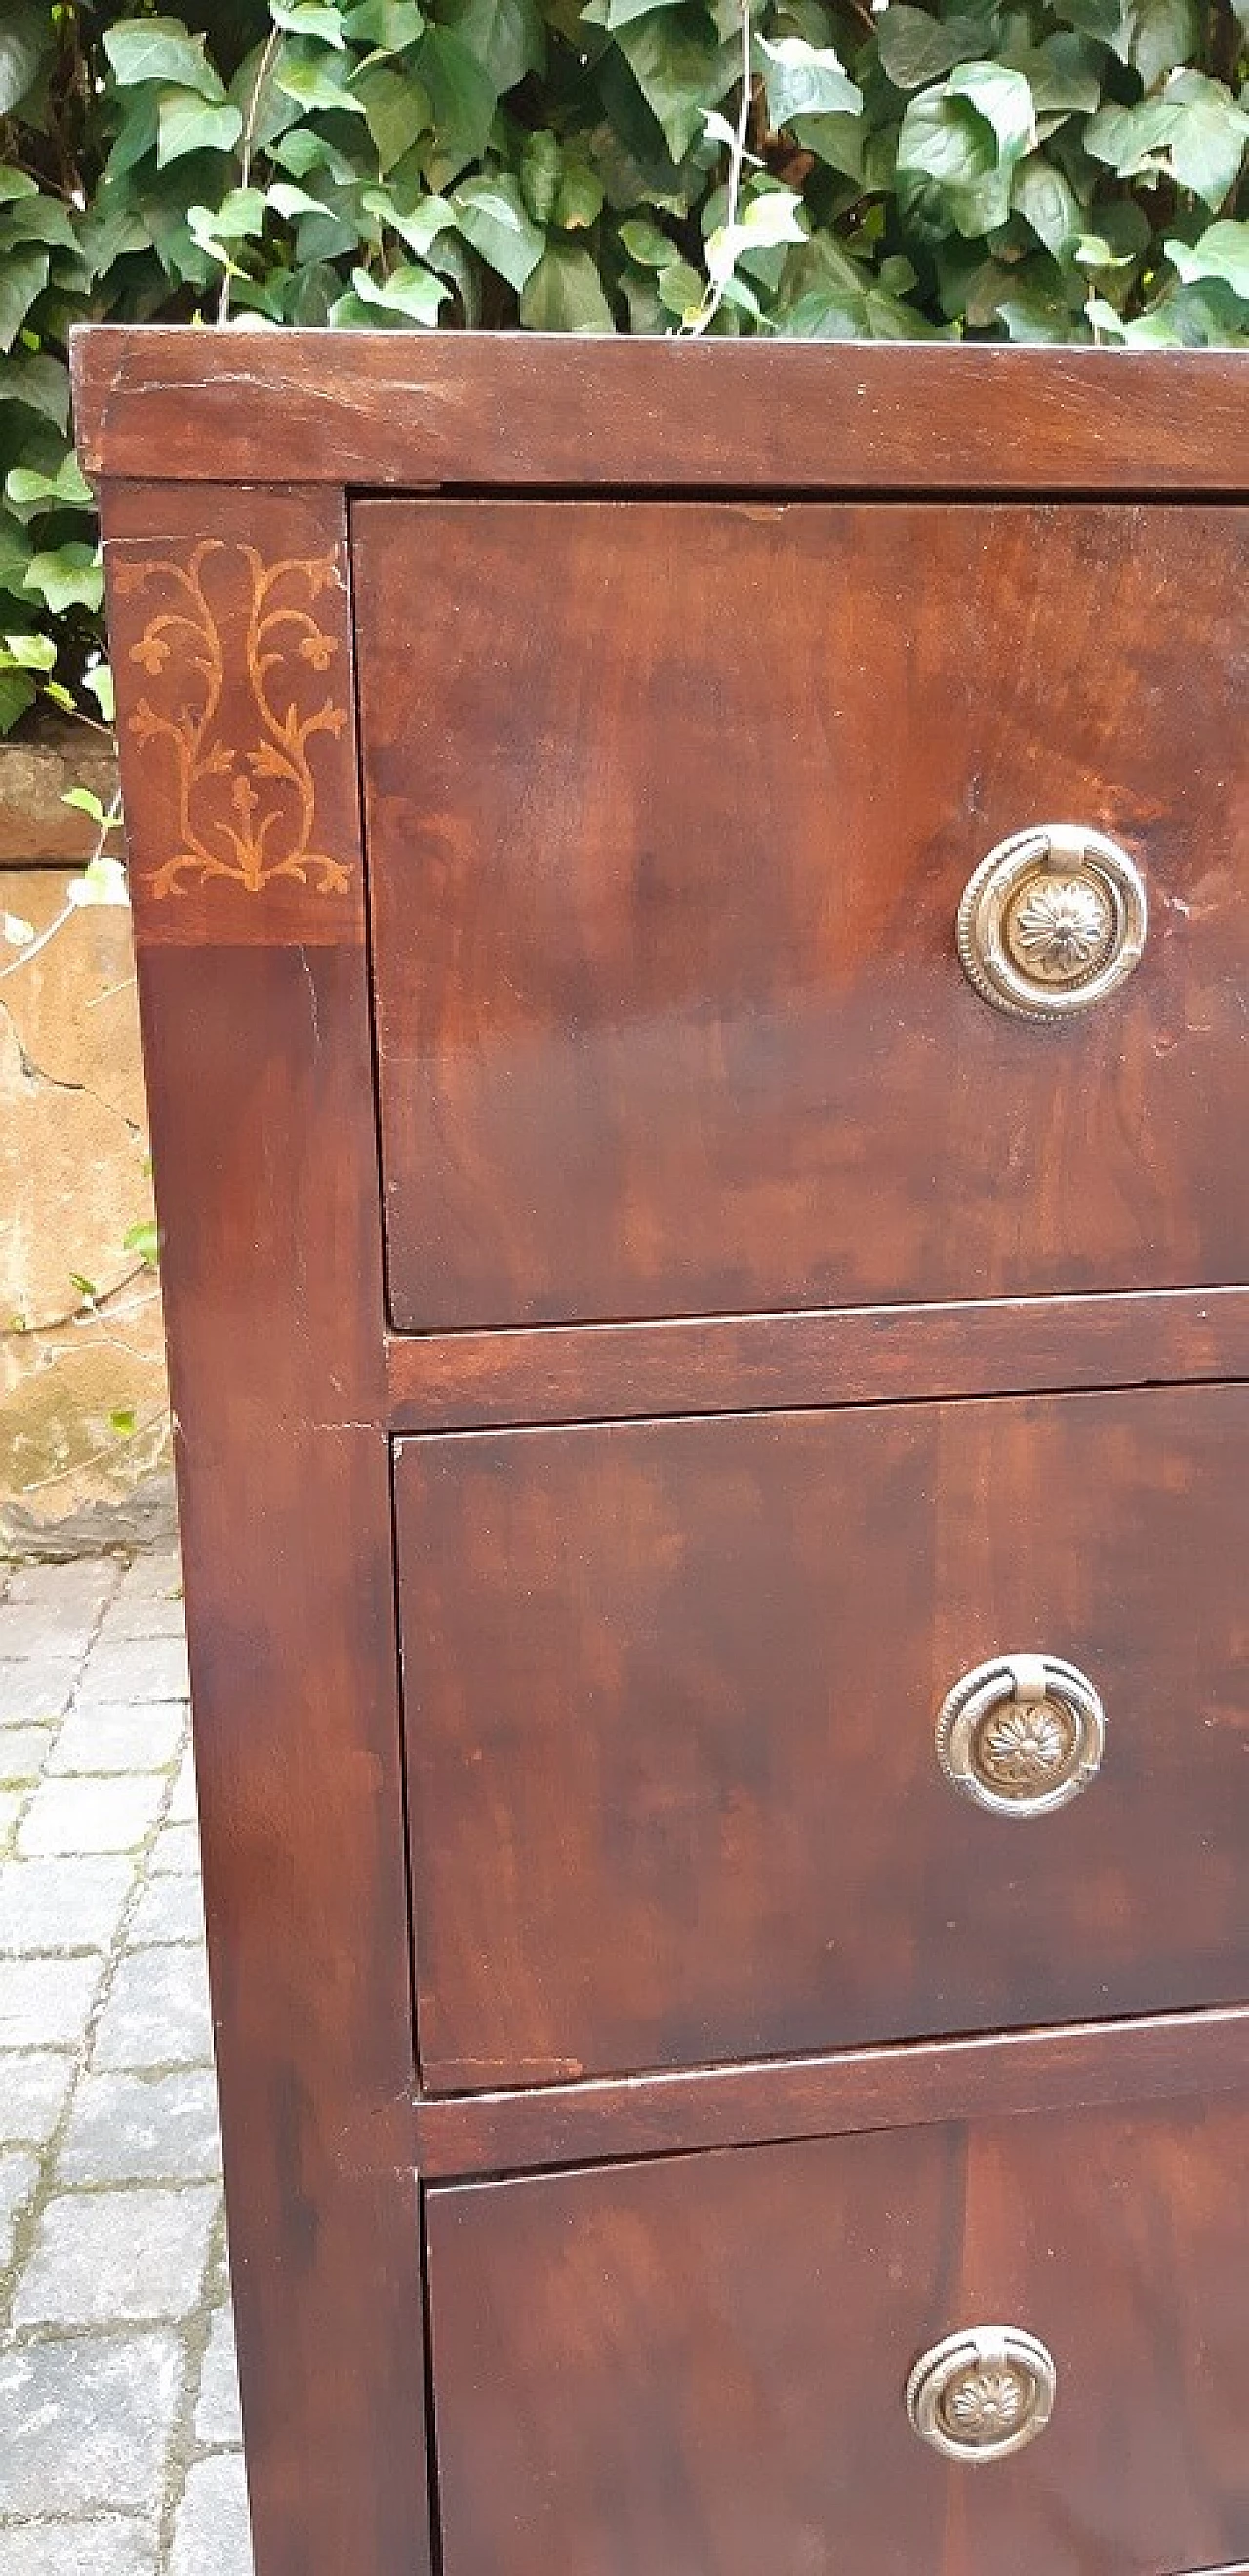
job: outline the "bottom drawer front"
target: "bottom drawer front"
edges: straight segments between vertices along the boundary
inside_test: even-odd
[[[433,2189],[426,2200],[444,2576],[840,2576],[855,2563],[880,2576],[1165,2576],[1249,2558],[1249,2107],[992,2121]],[[946,2456],[912,2429],[905,2396],[916,2361],[951,2332],[1017,2328],[1052,2355],[1055,2383],[1049,2422],[1026,2445],[998,2458]],[[946,2428],[990,2444],[1028,2377],[994,2369],[992,2355],[947,2392]]]

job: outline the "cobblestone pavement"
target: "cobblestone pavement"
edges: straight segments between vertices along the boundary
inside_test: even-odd
[[[0,1584],[0,2576],[251,2576],[219,2159],[177,1562],[170,1556],[13,1569]]]

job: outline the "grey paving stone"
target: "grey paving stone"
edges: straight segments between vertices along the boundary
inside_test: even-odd
[[[136,2071],[211,2063],[212,2037],[205,1957],[201,1948],[188,1946],[128,1951],[123,1955],[97,2027],[94,2050],[94,2067],[101,2071]]]
[[[75,2073],[74,2058],[58,2051],[0,2051],[0,2140],[5,2143],[28,2142],[42,2147],[51,2137],[60,2118]]]
[[[22,1783],[31,1783],[38,1779],[55,1741],[53,1729],[39,1727],[2,1726],[0,1730],[0,1785],[9,1786]]]
[[[252,2576],[253,2563],[242,2452],[222,2452],[194,2464],[189,2472],[184,2497],[176,2515],[169,2576]]]
[[[59,1660],[45,1656],[25,1661],[0,1662],[0,1726],[48,1725],[57,1721],[67,1707],[78,1668],[77,1659]]]
[[[145,1772],[167,1769],[177,1756],[187,1722],[185,1702],[175,1701],[114,1705],[105,1703],[75,1706],[58,1732],[47,1765],[50,1774]]]
[[[33,1860],[12,1856],[0,1871],[0,1953],[30,1953],[109,1948],[133,1883],[133,1865],[126,1855],[101,1854]]]
[[[58,2194],[44,2206],[13,2304],[15,2325],[49,2324],[70,2327],[130,2322],[146,2323],[186,2317],[200,2298],[210,2231],[218,2212],[219,2194],[214,2185],[193,2184],[168,2189],[140,2188]]]
[[[180,1557],[176,1548],[163,1549],[142,1553],[122,1573],[118,1587],[118,1597],[133,1601],[149,1598],[162,1599],[181,1592],[182,1572]]]
[[[198,1814],[193,1752],[188,1744],[176,1776],[167,1813],[169,1823],[196,1823]]]
[[[242,2444],[242,2430],[232,2307],[227,2303],[215,2310],[203,2364],[194,2425],[196,2440],[208,2448]]]
[[[81,2046],[103,1966],[98,1956],[79,1957],[0,1957],[0,2048]],[[150,1957],[182,1955],[173,1953],[148,1953]]]
[[[153,1876],[144,1887],[129,1922],[128,1941],[132,1948],[188,1941],[202,1942],[204,1935],[203,1905],[198,1875],[164,1875]]]
[[[0,2271],[6,2267],[12,2254],[13,2237],[17,2216],[31,2195],[39,2172],[39,2158],[31,2148],[6,2148],[0,2151]]]
[[[165,1701],[187,1696],[189,1686],[185,1645],[179,1637],[126,1641],[97,1647],[89,1658],[77,1696],[80,1705],[141,1700]]]
[[[16,1602],[9,1595],[0,1605],[0,1661],[51,1656],[58,1660],[79,1659],[86,1653],[98,1615],[99,1603],[53,1604],[43,1600]]]
[[[143,1843],[154,1825],[166,1793],[166,1783],[159,1774],[141,1773],[92,1778],[45,1778],[33,1793],[18,1835],[18,1847],[25,1858],[131,1850]]]
[[[153,1846],[149,1866],[155,1875],[198,1875],[200,1868],[199,1838],[196,1826],[179,1824],[163,1827]]]
[[[157,2543],[150,2521],[109,2517],[88,2521],[56,2522],[27,2522],[0,2528],[0,2576],[156,2576]]]
[[[80,2337],[15,2345],[0,2355],[0,2420],[7,2436],[0,2444],[0,2512],[14,2516],[88,2512],[111,2507],[150,2511],[159,2492],[164,2458],[179,2393],[182,2358],[180,2342],[172,2333],[145,2332],[118,2338]]]
[[[211,2070],[196,2068],[158,2077],[126,2074],[85,2075],[78,2086],[58,2165],[58,2179],[68,2183],[167,2180],[216,2180],[220,2161],[216,2088]]]
[[[122,1568],[116,1559],[86,1557],[59,1563],[37,1564],[13,1568],[4,1591],[5,1603],[36,1607],[71,1618],[87,1609],[97,1614],[124,1580]]]
[[[185,1627],[184,1605],[174,1576],[166,1588],[152,1593],[133,1592],[124,1587],[105,1612],[98,1633],[100,1644],[107,1644],[162,1637],[182,1637]]]

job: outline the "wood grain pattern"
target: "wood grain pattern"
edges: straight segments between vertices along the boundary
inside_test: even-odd
[[[424,1330],[1233,1284],[1249,1277],[1249,1200],[1228,1185],[1247,1105],[1242,990],[1249,988],[1249,767],[1230,599],[1249,579],[1249,511],[1199,508],[371,503],[354,512],[353,543],[366,644],[360,669],[392,1317]],[[1155,915],[1143,965],[1119,995],[1060,1030],[1008,1020],[971,990],[953,951],[957,902],[974,864],[1005,835],[1045,819],[1086,821],[1120,838],[1143,862]]]
[[[1249,1834],[1245,1459],[1249,1388],[1218,1387],[433,1437],[400,1443],[396,1477],[420,2058],[428,2090],[462,2090],[1245,1998],[1249,1985],[1243,1854]],[[983,1813],[951,1789],[934,1759],[934,1715],[953,1681],[989,1656],[1027,1648],[1076,1662],[1102,1691],[1109,1729],[1102,1774],[1072,1806],[1030,1821]]]
[[[982,2115],[997,2118],[1102,2105],[1119,2106],[1249,2091],[1249,2007],[1233,2007],[952,2040],[922,2041],[760,2063],[740,2063],[481,2094],[417,2098],[413,2109],[417,2160],[427,2181],[668,2155],[916,2125]]]
[[[1169,1380],[1216,1381],[1249,1377],[1249,1290],[1199,1290],[868,1309],[780,1316],[716,1317],[642,1323],[386,1338],[391,1425],[397,1432],[635,1418],[724,1410],[870,1403],[881,1400],[1145,1385]]]
[[[185,845],[175,761],[149,762],[150,731],[133,719],[158,678],[168,707],[202,706],[204,643],[199,609],[160,630],[168,655],[152,674],[153,564],[184,567],[227,525],[234,551],[219,602],[223,651],[217,741],[235,765],[211,773],[225,820],[241,818],[230,784],[254,777],[247,750],[266,738],[237,648],[247,628],[241,546],[267,565],[304,558],[340,567],[320,606],[340,620],[339,670],[347,677],[343,504],[333,494],[150,490],[105,495],[106,554],[170,1343],[208,1924],[234,2282],[258,2576],[411,2576],[429,2568],[416,2193],[401,2113],[413,2079],[381,1336],[381,1258],[351,725],[317,744],[319,811],[346,889],[281,877],[252,889],[235,873],[160,876]],[[203,846],[228,858],[234,845],[208,820]],[[162,570],[157,593],[176,602],[180,584]],[[257,795],[287,791],[261,772]]]
[[[1243,2305],[1249,2223],[1241,2181],[1249,2154],[1249,2112],[1244,2103],[965,2124],[429,2192],[427,2210],[445,2576],[546,2576],[553,2566],[604,2576],[661,2568],[672,2576],[826,2576],[853,2564],[890,2576],[1145,2576],[1242,2557],[1249,2548],[1249,2351]],[[973,2323],[1015,2323],[1042,2337],[1057,2362],[1058,2397],[1046,2432],[1014,2459],[972,2467],[939,2459],[909,2429],[901,2397],[911,2363],[937,2337]]]
[[[814,343],[454,333],[205,332],[193,329],[92,326],[71,334],[77,432],[86,472],[206,480],[273,478],[412,488],[431,485],[754,487],[776,490],[944,489],[949,490],[1244,491],[1249,440],[1249,372],[1243,352]]]

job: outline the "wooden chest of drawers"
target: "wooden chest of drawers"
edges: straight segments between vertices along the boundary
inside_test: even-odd
[[[101,485],[177,1422],[212,1968],[258,2576],[1150,2576],[1249,2566],[1249,1191],[1249,755],[1246,748],[1249,366],[1243,356],[95,330],[76,347],[81,453]]]

